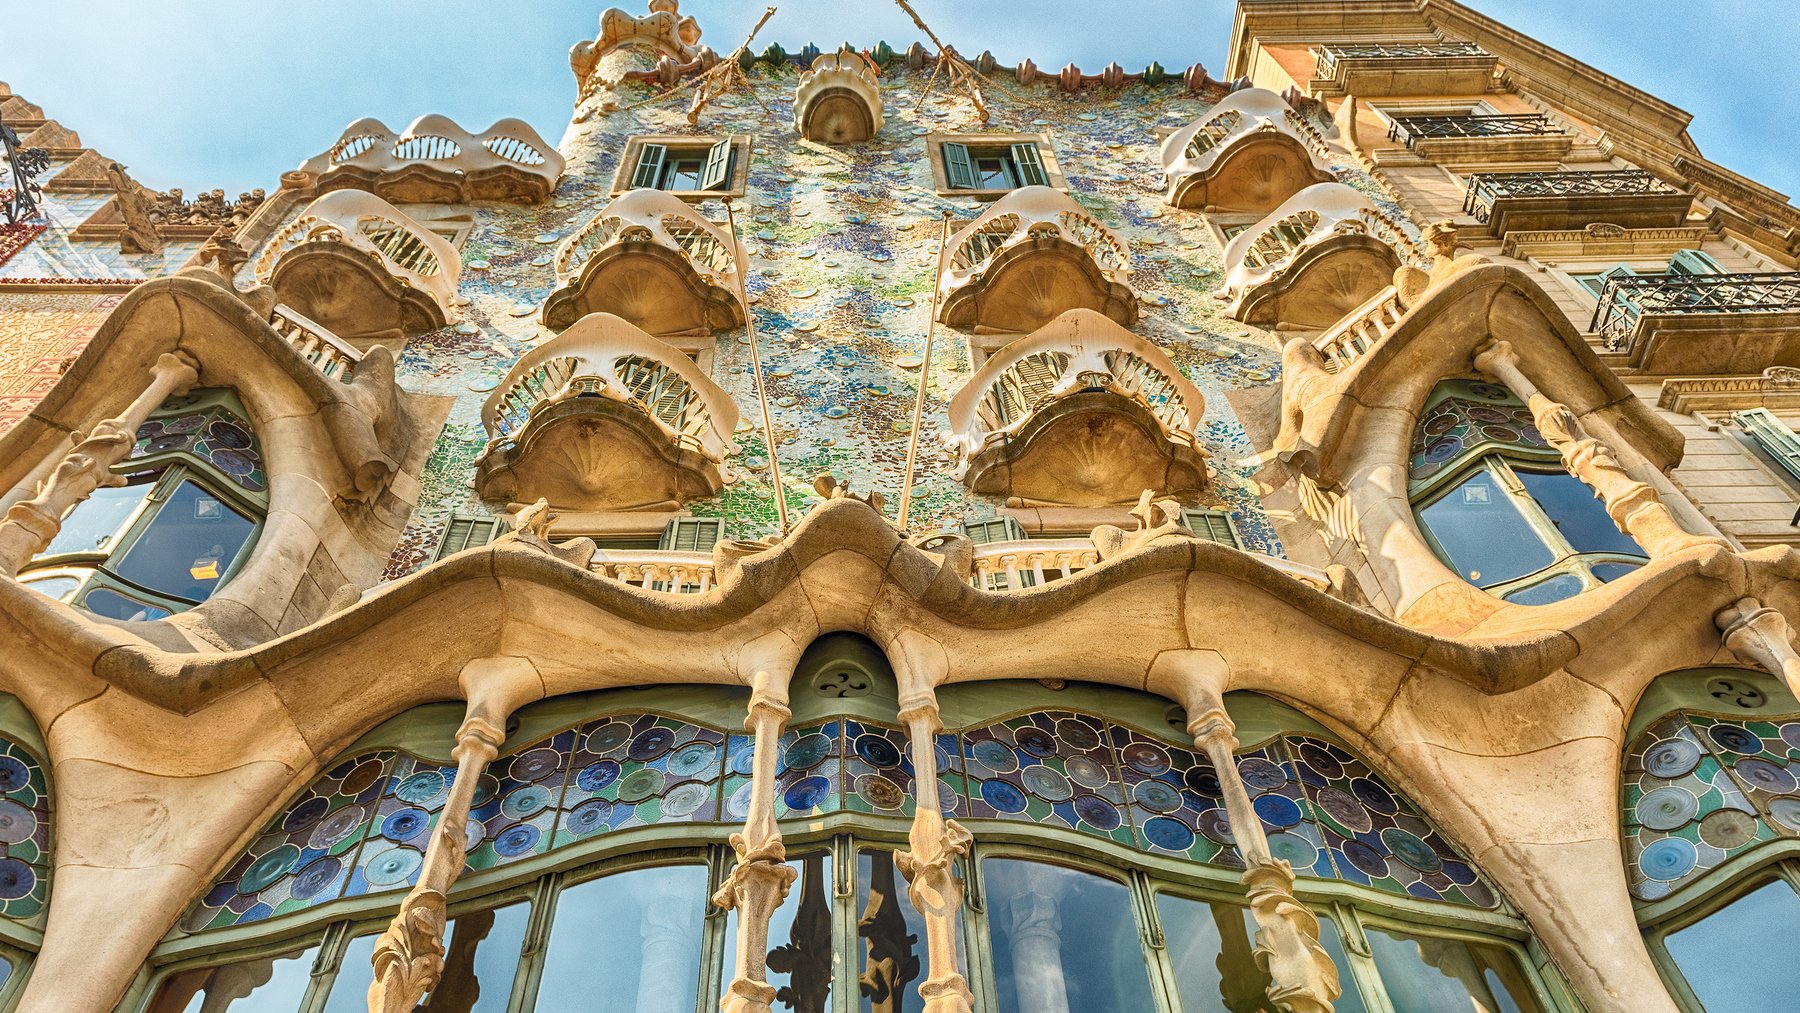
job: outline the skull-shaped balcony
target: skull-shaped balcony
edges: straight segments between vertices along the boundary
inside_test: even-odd
[[[880,129],[883,121],[881,99],[875,65],[867,58],[851,49],[820,55],[798,81],[794,103],[794,125],[797,132],[808,140],[830,144],[853,143],[872,139]]]
[[[1403,264],[1422,266],[1428,258],[1399,224],[1351,186],[1324,182],[1301,191],[1255,225],[1237,235],[1225,249],[1226,281],[1217,296],[1227,302],[1227,311],[1233,318],[1258,325],[1307,330],[1328,328],[1391,284],[1395,270]]]
[[[255,263],[255,277],[275,290],[279,300],[360,349],[381,341],[395,341],[444,326],[455,317],[453,302],[461,268],[457,252],[447,241],[374,194],[345,189],[325,194],[272,236]]]
[[[1169,135],[1162,143],[1161,159],[1168,186],[1168,201],[1172,206],[1221,212],[1268,213],[1306,187],[1333,179],[1325,160],[1326,144],[1316,128],[1273,92],[1253,87],[1230,94],[1197,121]]]
[[[950,402],[948,446],[958,455],[952,474],[975,492],[1006,497],[1015,505],[1108,506],[1134,502],[1145,489],[1186,500],[1207,486],[1206,452],[1195,435],[1204,409],[1204,398],[1159,348],[1094,311],[1076,308],[995,353]]]
[[[445,116],[427,114],[397,134],[380,121],[369,117],[352,124],[328,150],[301,164],[298,171],[321,190],[354,189],[369,191],[387,200],[404,203],[465,203],[484,199],[539,204],[551,195],[565,166],[564,158],[521,119],[504,118],[479,135],[470,134]]]
[[[541,497],[557,508],[591,511],[675,509],[681,502],[714,494],[721,486],[720,464],[727,454],[739,411],[727,393],[712,382],[686,354],[617,316],[595,312],[522,357],[483,406],[482,422],[491,440],[477,465],[476,490],[483,500],[532,503]]]
[[[1044,186],[1027,186],[1008,193],[952,238],[939,282],[941,323],[969,331],[1025,333],[1044,326],[1071,309],[1090,309],[1128,327],[1138,318],[1137,299],[1127,280],[1132,270],[1128,250],[1122,239],[1060,191]]]
[[[560,246],[554,262],[559,286],[544,303],[543,320],[547,327],[560,331],[592,312],[615,314],[658,337],[702,335],[743,326],[745,319],[739,280],[745,268],[745,253],[728,232],[699,214],[692,206],[662,190],[636,189],[618,197]]]

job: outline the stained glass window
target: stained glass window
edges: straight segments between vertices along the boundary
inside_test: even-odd
[[[17,921],[34,922],[44,911],[48,901],[51,864],[49,786],[44,765],[18,742],[0,735],[0,917]]]

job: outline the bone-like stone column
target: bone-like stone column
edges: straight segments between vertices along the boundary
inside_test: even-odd
[[[907,730],[914,771],[915,818],[909,833],[910,851],[896,853],[895,862],[909,882],[908,896],[926,923],[927,973],[919,988],[925,1013],[971,1013],[973,996],[957,966],[958,917],[963,901],[963,884],[954,871],[956,860],[968,852],[973,836],[957,822],[943,818],[937,771],[935,737],[943,726],[934,687],[943,671],[924,672],[915,657],[898,665],[900,688],[899,718]]]
[[[150,415],[170,397],[187,393],[198,379],[198,364],[181,352],[162,353],[151,368],[151,382],[120,415],[100,421],[86,437],[75,433],[74,444],[32,497],[12,504],[0,522],[0,575],[13,576],[58,535],[64,515],[100,487],[124,485],[125,479],[110,472],[112,466],[126,459],[134,448],[136,433]]]
[[[1794,648],[1790,624],[1782,614],[1753,598],[1744,598],[1715,615],[1715,623],[1721,631],[1723,644],[1741,660],[1757,666],[1783,680],[1790,691],[1800,697],[1800,656]]]
[[[1655,558],[1702,544],[1730,548],[1722,538],[1692,534],[1681,527],[1653,487],[1630,476],[1610,446],[1589,434],[1569,406],[1549,399],[1525,375],[1510,341],[1488,341],[1474,356],[1474,368],[1502,383],[1527,402],[1540,432],[1561,455],[1566,470],[1596,491],[1614,522]]]
[[[428,845],[418,883],[407,895],[388,927],[375,944],[372,959],[374,978],[368,993],[369,1013],[410,1013],[437,984],[443,971],[447,894],[465,866],[466,827],[478,781],[504,741],[507,720],[519,706],[546,695],[538,671],[523,657],[495,657],[472,660],[464,668],[458,681],[468,706],[452,754],[458,768],[438,825]]]
[[[745,828],[729,837],[738,861],[711,900],[720,907],[737,911],[736,967],[719,1007],[723,1013],[769,1013],[777,990],[766,982],[769,922],[774,911],[779,908],[797,874],[785,861],[785,847],[774,814],[774,795],[779,738],[791,714],[788,704],[789,667],[759,666],[752,675],[752,693],[745,725],[753,738],[752,788]]]
[[[1189,715],[1187,729],[1218,774],[1235,842],[1246,866],[1242,879],[1257,928],[1255,958],[1271,979],[1268,996],[1276,1007],[1296,1013],[1332,1013],[1334,1002],[1342,992],[1338,970],[1318,941],[1319,919],[1291,893],[1295,876],[1290,863],[1272,856],[1265,832],[1237,768],[1235,726],[1224,708],[1222,693],[1228,671],[1224,660],[1215,651],[1170,651],[1159,657],[1147,680],[1147,690],[1180,702]]]

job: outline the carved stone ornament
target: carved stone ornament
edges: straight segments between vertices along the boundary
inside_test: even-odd
[[[160,253],[165,244],[152,213],[154,205],[152,194],[129,177],[124,166],[115,161],[107,166],[107,175],[116,195],[116,201],[125,230],[120,239],[121,252],[129,254]]]
[[[824,472],[814,477],[813,484],[819,495],[828,501],[845,498],[853,499],[865,503],[879,512],[885,509],[885,497],[876,491],[859,494],[853,492],[849,481],[840,481],[832,472]]]
[[[1182,524],[1180,503],[1174,499],[1155,500],[1155,490],[1145,489],[1130,514],[1139,522],[1137,529],[1129,532],[1112,525],[1101,525],[1092,530],[1091,539],[1099,556],[1102,561],[1129,554],[1162,539],[1189,539],[1197,537]]]
[[[496,541],[522,544],[553,556],[581,569],[587,569],[597,551],[597,545],[591,538],[579,537],[560,543],[549,542],[549,535],[558,516],[551,508],[546,498],[541,498],[533,503],[521,508],[507,519],[513,530]]]

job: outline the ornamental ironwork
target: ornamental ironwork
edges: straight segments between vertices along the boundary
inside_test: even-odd
[[[8,225],[37,216],[42,187],[34,178],[45,172],[49,165],[49,152],[42,148],[21,148],[18,134],[9,126],[0,121],[0,143],[3,147],[10,181],[10,189],[1,191],[5,199],[0,204],[0,214],[4,214]]]
[[[1464,211],[1484,224],[1490,220],[1496,201],[1511,198],[1571,198],[1677,194],[1682,192],[1646,170],[1625,170],[1588,172],[1533,172],[1481,173],[1472,176],[1466,194]]]
[[[1452,115],[1403,116],[1395,118],[1387,137],[1412,149],[1419,141],[1443,138],[1482,138],[1512,136],[1537,136],[1563,133],[1545,114],[1503,114],[1489,115],[1460,114]]]
[[[1438,41],[1430,42],[1358,45],[1328,45],[1315,49],[1317,75],[1325,80],[1337,78],[1340,62],[1352,60],[1481,58],[1491,55],[1475,43],[1463,41]]]
[[[1759,313],[1800,311],[1800,273],[1788,272],[1709,275],[1679,275],[1623,276],[1607,280],[1589,328],[1601,337],[1609,350],[1624,347],[1644,315],[1714,313]]]

